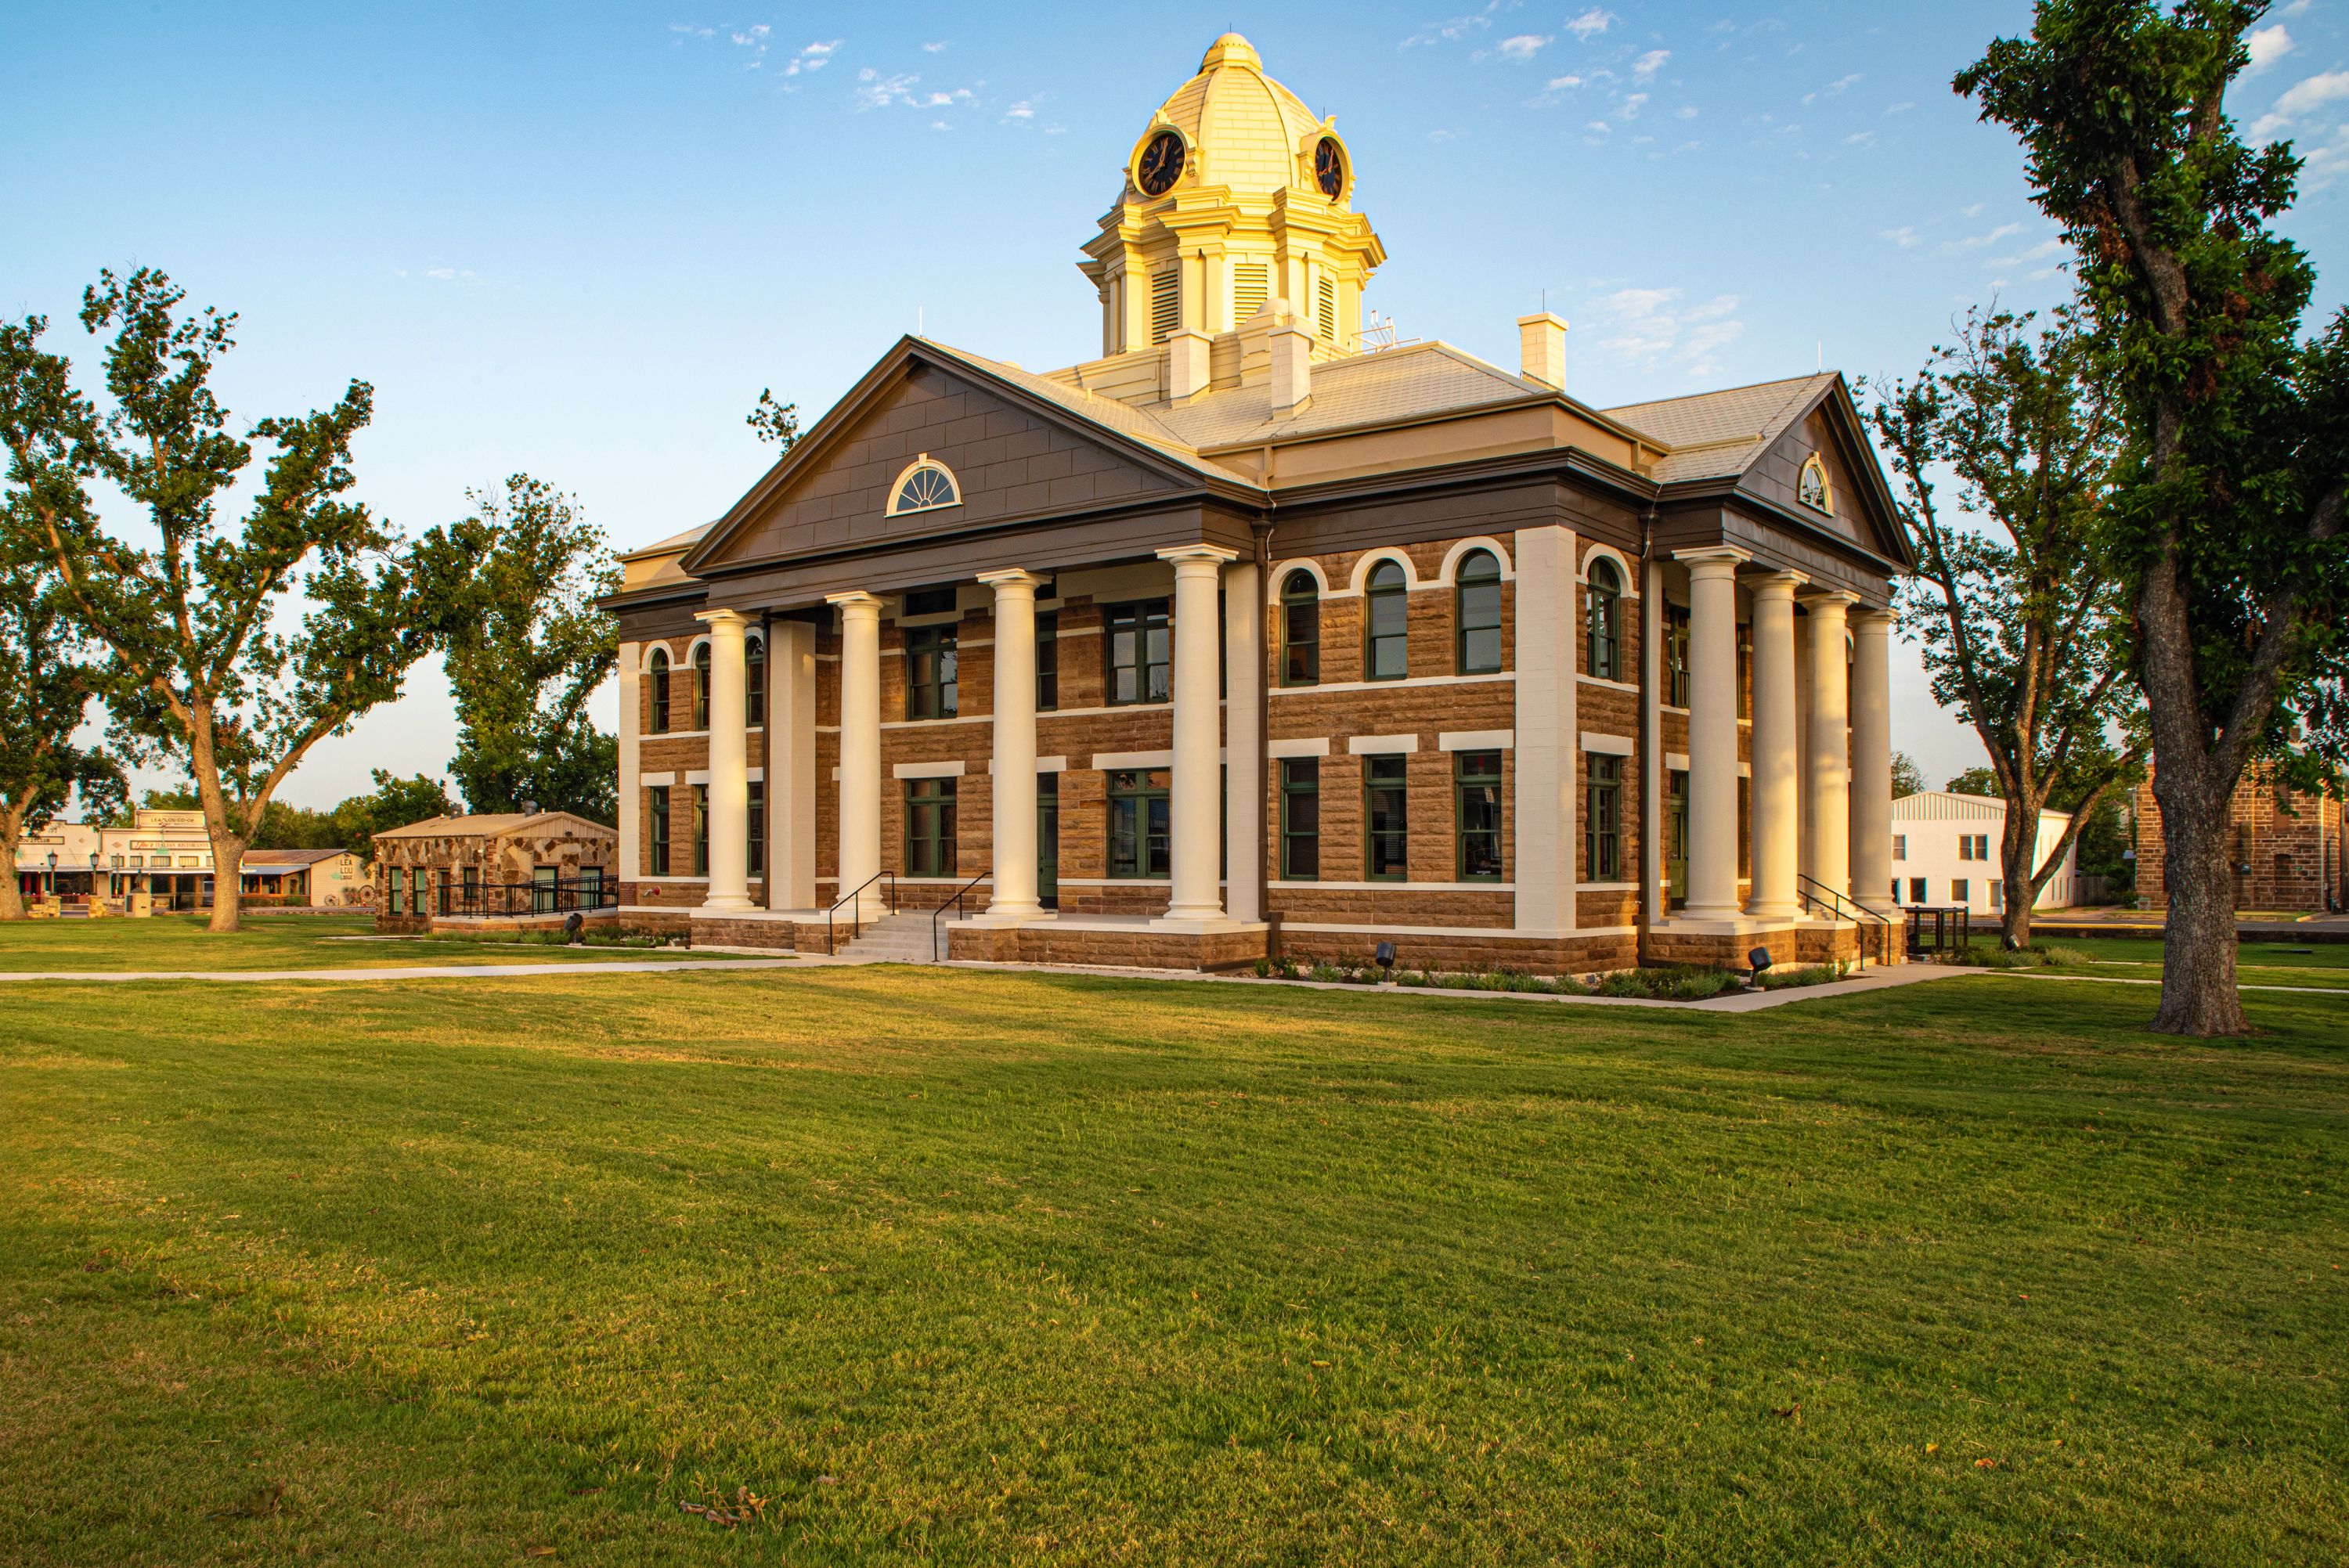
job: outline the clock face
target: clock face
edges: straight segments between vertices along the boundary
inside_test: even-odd
[[[1341,193],[1346,180],[1343,155],[1337,142],[1332,139],[1325,138],[1319,142],[1315,155],[1315,172],[1317,185],[1325,195],[1334,200]]]
[[[1137,182],[1143,193],[1154,197],[1162,195],[1173,187],[1183,172],[1186,151],[1182,138],[1173,131],[1163,131],[1152,139],[1143,150],[1137,166]]]

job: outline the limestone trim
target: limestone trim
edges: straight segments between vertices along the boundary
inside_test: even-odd
[[[1319,758],[1330,756],[1330,740],[1326,738],[1274,739],[1268,743],[1265,750],[1268,757],[1274,759]]]
[[[1289,576],[1300,571],[1309,573],[1316,581],[1318,596],[1324,598],[1331,597],[1332,592],[1326,572],[1318,560],[1310,557],[1299,557],[1277,562],[1271,567],[1266,582],[1264,599],[1268,605],[1278,604],[1283,589]]]
[[[1586,753],[1630,758],[1636,754],[1637,747],[1636,738],[1585,730],[1580,733],[1580,749]]]
[[[1439,733],[1438,749],[1444,752],[1513,749],[1516,744],[1516,733],[1514,729],[1448,731]]]
[[[1175,753],[1170,748],[1147,751],[1094,753],[1091,759],[1090,768],[1096,771],[1147,770],[1171,768],[1174,764]]]
[[[1455,686],[1511,682],[1517,678],[1518,671],[1511,670],[1479,675],[1410,676],[1382,681],[1328,682],[1312,686],[1272,686],[1268,694],[1274,697],[1376,691],[1386,692],[1429,686]]]
[[[1632,562],[1622,552],[1611,546],[1596,542],[1589,544],[1576,565],[1574,581],[1578,583],[1588,583],[1589,564],[1599,558],[1610,561],[1616,567],[1622,585],[1620,596],[1626,599],[1640,598],[1641,585]],[[1575,608],[1578,624],[1581,614],[1578,603]]]
[[[825,599],[839,612],[842,643],[837,820],[839,886],[857,891],[882,871],[881,829],[879,621],[884,601],[868,592],[850,591]],[[868,906],[864,893],[858,892],[853,916],[862,919]]]
[[[642,714],[641,691],[643,649],[638,644],[624,643],[617,649],[616,662],[618,693],[618,769],[621,787],[618,791],[616,866],[619,881],[632,883],[638,878],[641,822],[641,790],[638,783]]]
[[[1219,925],[1226,920],[1220,882],[1223,814],[1218,686],[1222,655],[1222,570],[1238,557],[1234,551],[1203,542],[1161,550],[1155,553],[1174,566],[1173,640],[1174,753],[1170,793],[1171,861],[1170,901],[1164,922],[1179,926]]]
[[[966,763],[960,760],[923,762],[900,762],[892,765],[892,778],[898,780],[960,778],[966,775]]]
[[[639,785],[644,788],[672,787],[677,783],[676,774],[672,771],[664,770],[654,772],[642,772],[637,777]]]
[[[1406,590],[1414,590],[1423,586],[1409,554],[1396,547],[1380,547],[1366,552],[1356,561],[1349,575],[1347,592],[1358,596],[1364,593],[1369,574],[1383,562],[1392,562],[1402,567]]]
[[[1360,735],[1350,737],[1347,742],[1347,754],[1360,756],[1380,756],[1402,754],[1416,754],[1420,748],[1420,737],[1415,733],[1408,734],[1367,736]]]
[[[1511,552],[1497,539],[1488,536],[1475,536],[1457,541],[1448,549],[1434,582],[1436,585],[1456,586],[1458,564],[1469,553],[1480,550],[1491,552],[1497,562],[1500,580],[1506,583],[1515,580],[1516,569]]]
[[[1042,579],[1021,569],[981,573],[978,581],[992,591],[996,635],[991,769],[996,775],[992,796],[991,876],[995,892],[988,916],[998,922],[1039,918],[1043,913],[1039,900],[1037,752],[1037,667],[1034,600]]]
[[[1061,755],[1038,757],[1035,770],[1040,774],[1049,773],[1057,774],[1068,771],[1068,758]],[[987,764],[987,772],[991,778],[997,771],[995,761],[991,758]]]

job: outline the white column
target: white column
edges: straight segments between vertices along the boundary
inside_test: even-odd
[[[1807,765],[1809,824],[1814,879],[1831,893],[1847,896],[1850,891],[1849,835],[1849,757],[1846,624],[1848,608],[1857,599],[1848,593],[1830,592],[1806,601],[1810,615],[1811,693]]]
[[[1735,573],[1748,554],[1732,548],[1674,552],[1687,566],[1691,576],[1689,846],[1686,902],[1682,917],[1689,921],[1733,920],[1738,916],[1736,795],[1737,766]]]
[[[642,644],[626,641],[618,645],[616,659],[618,706],[617,879],[624,883],[633,883],[639,878],[641,819],[640,750]]]
[[[1801,913],[1796,881],[1799,827],[1798,779],[1801,756],[1795,714],[1795,590],[1806,580],[1801,573],[1779,573],[1758,578],[1753,583],[1753,680],[1750,817],[1752,884],[1747,912],[1758,919],[1790,922]]]
[[[1225,727],[1227,851],[1226,903],[1232,919],[1253,922],[1264,919],[1261,898],[1263,841],[1260,829],[1266,796],[1262,692],[1267,663],[1265,631],[1268,608],[1260,570],[1255,562],[1243,560],[1227,566],[1224,574],[1227,618],[1225,629],[1226,721]]]
[[[1016,569],[979,573],[978,581],[993,589],[994,680],[991,867],[992,891],[987,913],[992,918],[1030,919],[1042,915],[1038,899],[1037,792],[1037,752],[1035,592],[1040,579]]]
[[[1577,534],[1551,524],[1515,531],[1514,741],[1512,808],[1506,820],[1514,846],[1514,925],[1520,934],[1552,937],[1576,929],[1578,877],[1576,789],[1578,749],[1577,685],[1582,624],[1576,583]]]
[[[881,804],[879,630],[880,598],[860,591],[826,596],[840,611],[843,643],[840,684],[840,774],[837,820],[839,882],[834,898],[845,898],[881,870],[880,820]],[[852,913],[854,919],[877,911],[875,890],[866,889]]]
[[[772,622],[770,632],[766,779],[768,872],[765,885],[770,908],[801,911],[816,908],[816,849],[817,781],[815,752],[815,625],[802,619]]]
[[[712,912],[735,913],[751,910],[747,886],[748,811],[745,617],[733,610],[720,609],[698,613],[695,618],[709,626],[711,654],[708,803],[709,880],[703,908]]]
[[[1172,849],[1171,900],[1165,919],[1171,922],[1220,922],[1226,918],[1219,885],[1220,791],[1218,670],[1221,641],[1218,609],[1221,568],[1237,558],[1235,552],[1203,543],[1158,552],[1174,569],[1173,700],[1174,759],[1170,806]]]
[[[1886,610],[1863,610],[1853,618],[1854,656],[1851,727],[1850,868],[1856,902],[1888,916],[1895,908],[1890,887],[1891,731],[1889,668],[1889,641],[1894,617]]]

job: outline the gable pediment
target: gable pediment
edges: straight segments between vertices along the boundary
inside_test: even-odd
[[[1780,433],[1740,475],[1737,490],[1796,516],[1823,533],[1843,538],[1873,555],[1903,565],[1913,565],[1913,555],[1880,469],[1849,397],[1837,385]],[[1824,512],[1801,501],[1800,488],[1804,469],[1815,459],[1825,468],[1833,510]]]
[[[988,528],[1035,517],[1174,496],[1198,488],[1179,473],[1127,447],[1112,432],[1090,430],[1076,414],[1035,405],[1017,391],[951,365],[942,365],[900,348],[819,423],[746,495],[684,563],[696,576],[833,551],[870,549]],[[889,496],[898,479],[925,455],[953,473],[959,504],[888,516]]]

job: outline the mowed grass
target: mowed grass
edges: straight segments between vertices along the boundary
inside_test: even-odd
[[[216,934],[206,929],[206,916],[189,915],[13,922],[0,924],[0,972],[119,972],[384,967],[427,965],[640,960],[688,956],[683,951],[488,942],[440,936],[421,939],[377,937],[370,915],[247,914],[237,933]]]
[[[2349,988],[2349,943],[2245,942],[2237,946],[2238,984],[2241,985],[2282,985]],[[2158,979],[2164,971],[2163,942],[2158,938],[2053,938],[2048,944],[2084,953],[2095,961],[2093,969],[2121,976]]]
[[[214,988],[145,984],[12,998],[0,1043],[0,1562],[113,1563],[316,1561],[647,1563],[2338,1563],[2349,1554],[2348,1011],[2330,996],[2250,995],[2258,1038],[2205,1045],[2143,1036],[2149,989],[1970,977],[1743,1016],[993,973],[835,970]]]

